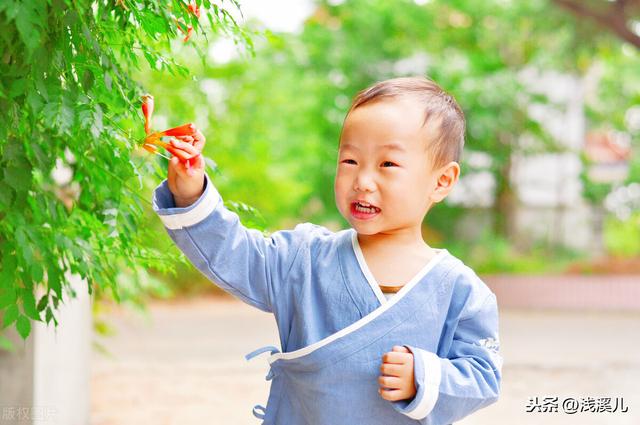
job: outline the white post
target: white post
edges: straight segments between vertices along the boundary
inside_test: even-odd
[[[92,324],[91,300],[88,293],[86,281],[81,280],[79,276],[68,274],[67,279],[76,294],[76,298],[64,300],[56,315],[59,324],[56,329],[52,323],[48,326],[43,323],[34,323],[34,397],[33,402],[35,413],[43,417],[41,422],[34,421],[34,424],[59,425],[88,425],[90,410],[90,367],[89,363],[91,351]]]
[[[67,275],[68,284],[76,293],[76,298],[66,298],[56,313],[58,327],[32,321],[32,332],[27,341],[23,341],[12,326],[3,333],[14,342],[15,352],[0,351],[0,425],[88,425],[90,413],[90,368],[89,363],[91,351],[92,325],[91,299],[87,291],[87,283],[75,275]]]

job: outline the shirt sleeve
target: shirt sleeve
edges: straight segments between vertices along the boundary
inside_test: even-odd
[[[194,204],[184,208],[176,207],[166,179],[154,190],[153,207],[171,238],[197,269],[221,288],[245,302],[264,311],[273,312],[275,300],[283,285],[301,247],[305,242],[307,234],[313,225],[309,223],[298,224],[293,230],[276,231],[266,238],[259,230],[244,228],[237,214],[225,208],[222,198],[208,176],[205,175],[204,192]]]
[[[497,401],[499,397],[503,360],[499,352],[497,299],[494,294],[490,293],[472,317],[462,318],[458,323],[448,355],[444,359],[432,352],[416,347],[406,346],[414,355],[414,377],[417,391],[414,399],[393,402],[394,409],[426,425],[437,425],[450,424],[462,419],[472,413]]]

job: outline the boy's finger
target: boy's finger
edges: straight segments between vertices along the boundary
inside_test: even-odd
[[[181,149],[177,148],[172,145],[167,145],[166,148],[171,154],[177,157],[182,161],[180,162],[184,162],[188,160],[194,156],[185,151]]]
[[[175,172],[175,161],[178,158],[172,157],[169,160],[168,173],[168,177],[171,177]],[[175,160],[173,159],[175,158]]]
[[[170,161],[171,161],[172,167],[175,173],[180,176],[182,177],[186,174],[185,172],[186,170],[183,164],[178,156],[173,156]]]
[[[399,352],[408,353],[411,351],[404,346],[394,346],[392,350],[394,352]]]
[[[191,155],[188,156],[194,156],[200,153],[200,151],[192,145],[188,143],[174,139],[172,139],[170,143],[174,147],[182,150]]]
[[[193,146],[200,151],[203,149],[206,142],[206,140],[204,136],[200,131],[196,129],[196,131],[193,137]]]
[[[183,136],[174,136],[178,139],[184,142],[192,144],[194,140],[195,139],[191,136],[187,135]]]
[[[176,177],[181,175],[180,168],[180,163],[179,159],[175,156],[174,156],[169,160],[168,173],[168,180],[173,181]]]
[[[381,365],[380,372],[383,374],[389,376],[401,376],[401,375],[404,370],[404,368],[400,365],[392,364],[388,363],[384,363]]]
[[[406,354],[404,353],[395,352],[391,351],[393,352],[388,352],[384,354],[382,359],[384,363],[399,364],[405,364],[406,362]]]
[[[199,155],[191,160],[194,169],[200,170],[204,170],[205,166],[205,163],[204,158],[202,154],[199,154]]]
[[[196,175],[198,171],[193,166],[189,166],[188,167],[187,162],[184,162],[180,161],[179,166],[180,172],[182,176],[185,176],[190,178]]]
[[[401,388],[402,382],[400,378],[398,377],[385,376],[381,376],[379,377],[378,378],[378,383],[380,387],[390,389],[397,389]]]
[[[397,389],[387,390],[381,388],[380,387],[379,392],[382,398],[389,401],[394,401],[401,400],[402,398],[403,393],[402,391]]]

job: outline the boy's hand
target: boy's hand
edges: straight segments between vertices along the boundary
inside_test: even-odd
[[[194,136],[182,136],[176,137],[181,140],[172,139],[170,143],[173,147],[184,151],[191,156],[198,156],[191,166],[187,168],[185,163],[181,161],[174,155],[169,162],[168,171],[168,186],[174,197],[176,207],[186,207],[192,204],[200,197],[203,192],[205,163],[204,159],[200,153],[205,145],[206,140],[200,131],[196,129]]]
[[[378,379],[380,387],[379,392],[382,398],[389,401],[396,401],[414,398],[416,391],[414,379],[414,360],[413,355],[406,347],[400,346],[394,346],[392,351],[384,354],[382,358],[383,362],[380,369],[382,374]]]

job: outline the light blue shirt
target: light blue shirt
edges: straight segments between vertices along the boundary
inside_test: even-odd
[[[176,208],[165,179],[154,191],[153,205],[171,238],[199,270],[218,286],[249,304],[275,315],[281,348],[267,347],[250,354],[248,358],[269,350],[271,389],[266,409],[257,405],[253,412],[267,424],[407,424],[418,423],[431,425],[450,424],[498,400],[500,389],[502,359],[499,350],[497,298],[474,272],[443,248],[396,294],[387,300],[365,262],[354,228],[333,232],[320,225],[301,223],[292,230],[276,231],[266,238],[260,231],[243,227],[236,213],[227,210],[218,191],[206,175],[205,190],[199,200],[187,208]],[[417,394],[413,399],[395,402],[386,401],[377,393],[382,355],[395,345],[405,345],[414,355],[414,372]]]

